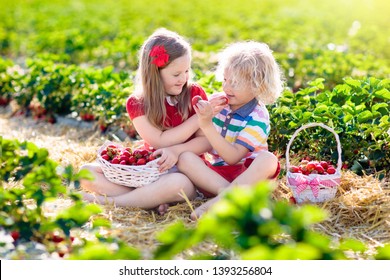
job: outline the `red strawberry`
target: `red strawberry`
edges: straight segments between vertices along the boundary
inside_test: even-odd
[[[311,162],[309,162],[306,167],[306,169],[310,172],[316,169],[316,167],[315,163]]]
[[[126,150],[122,151],[122,156],[124,156],[128,158],[131,156],[131,153]]]
[[[330,174],[335,174],[336,173],[336,169],[334,167],[330,167],[327,169],[327,173]]]
[[[315,169],[318,173],[319,174],[324,174],[325,170],[319,163],[318,165],[316,165]]]
[[[110,159],[109,155],[108,154],[104,154],[103,156],[102,154],[102,158],[105,160],[109,161]]]
[[[113,164],[119,164],[120,162],[119,158],[117,157],[116,157],[112,159],[111,162]]]
[[[127,161],[126,160],[122,160],[118,163],[122,165],[127,165]]]
[[[132,165],[136,163],[137,160],[136,157],[132,156],[130,156],[128,161],[130,165],[131,164]]]
[[[326,170],[329,166],[329,164],[325,161],[320,161],[320,165]]]
[[[133,151],[133,156],[138,159],[143,157],[143,154],[140,149],[137,149]]]
[[[192,98],[192,99],[191,103],[194,108],[200,100],[202,100],[201,96],[197,96],[199,95],[195,96]]]
[[[10,234],[14,241],[17,241],[19,239],[20,235],[21,234],[17,231],[12,231]]]
[[[290,166],[289,171],[292,173],[298,173],[300,169],[298,168],[300,167],[294,166]]]
[[[136,165],[145,165],[146,163],[146,159],[144,158],[139,158],[136,163]]]
[[[57,234],[53,234],[52,239],[53,242],[55,243],[59,243],[63,241],[64,239],[63,237]]]
[[[122,161],[128,162],[129,161],[129,157],[122,155],[122,157],[121,155],[119,159],[120,163]]]

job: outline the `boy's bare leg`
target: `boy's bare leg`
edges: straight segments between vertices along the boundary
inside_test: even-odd
[[[231,189],[234,185],[245,186],[251,186],[257,182],[267,179],[271,178],[275,173],[277,169],[278,160],[276,156],[269,152],[265,151],[260,153],[248,168],[248,169],[236,178],[231,184],[215,197],[209,200],[194,210],[191,214],[191,219],[196,220],[194,219],[198,218],[208,211],[208,209],[218,201],[226,190]]]
[[[229,185],[230,183],[225,179],[217,173],[208,167],[201,158],[193,153],[189,152],[186,152],[181,154],[177,165],[180,172],[184,174],[192,181],[195,186],[213,194],[217,194]]]

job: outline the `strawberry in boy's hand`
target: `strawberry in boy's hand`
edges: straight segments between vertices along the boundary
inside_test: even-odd
[[[219,93],[214,93],[210,96],[210,100],[218,100],[216,99],[220,100],[219,106],[220,105],[224,106],[228,104],[228,100],[229,101],[227,96],[226,93],[222,92],[217,92]]]
[[[194,108],[200,100],[203,100],[201,96],[197,95],[198,96],[194,96],[192,99],[191,103]]]

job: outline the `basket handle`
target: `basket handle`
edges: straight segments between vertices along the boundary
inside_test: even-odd
[[[337,144],[338,157],[337,166],[337,173],[341,172],[342,163],[341,156],[341,146],[338,134],[331,128],[322,123],[311,123],[304,125],[295,131],[288,143],[286,151],[286,170],[289,170],[290,167],[289,156],[290,147],[293,141],[296,137],[299,132],[307,128],[318,126],[319,126],[331,132],[332,132],[335,137]]]

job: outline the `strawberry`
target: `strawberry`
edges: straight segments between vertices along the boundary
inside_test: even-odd
[[[127,161],[126,160],[122,160],[118,163],[122,165],[127,165]]]
[[[62,236],[61,236],[57,234],[53,234],[52,238],[50,239],[55,243],[59,243],[65,240],[64,239]]]
[[[290,197],[289,200],[291,204],[297,204],[296,201],[296,199],[294,197]]]
[[[316,169],[316,166],[314,162],[310,162],[306,165],[306,169],[310,172]]]
[[[17,231],[12,231],[10,234],[14,241],[17,241],[19,239],[20,235],[21,234]]]
[[[329,164],[325,161],[320,161],[320,165],[326,170],[329,166]]]
[[[111,161],[112,164],[119,164],[120,162],[119,158],[118,157],[114,157]]]
[[[330,174],[335,174],[336,173],[336,169],[334,167],[330,167],[327,169],[327,173]]]
[[[146,159],[144,158],[139,158],[136,163],[136,165],[145,165],[146,163]]]
[[[292,173],[298,173],[300,169],[298,168],[300,167],[294,166],[290,166],[289,171]]]
[[[121,155],[119,159],[120,163],[122,161],[128,162],[129,161],[129,157],[122,155],[122,157]]]
[[[126,150],[122,151],[121,155],[127,157],[128,159],[131,155],[131,153]]]
[[[143,157],[143,154],[140,149],[137,149],[133,151],[133,156],[138,159]]]
[[[104,160],[109,161],[110,159],[110,158],[108,154],[104,154],[103,156],[102,154],[102,157]]]
[[[136,157],[132,156],[130,156],[128,161],[130,165],[134,165],[136,163],[137,159]]]
[[[196,96],[194,96],[191,101],[192,106],[195,107],[200,100],[202,100],[202,97],[198,95]]]
[[[149,151],[147,150],[141,150],[140,152],[143,158],[144,157],[145,157],[149,155]]]
[[[325,172],[324,166],[323,168],[319,163],[318,165],[316,165],[315,169],[318,173],[319,174],[324,174]]]

